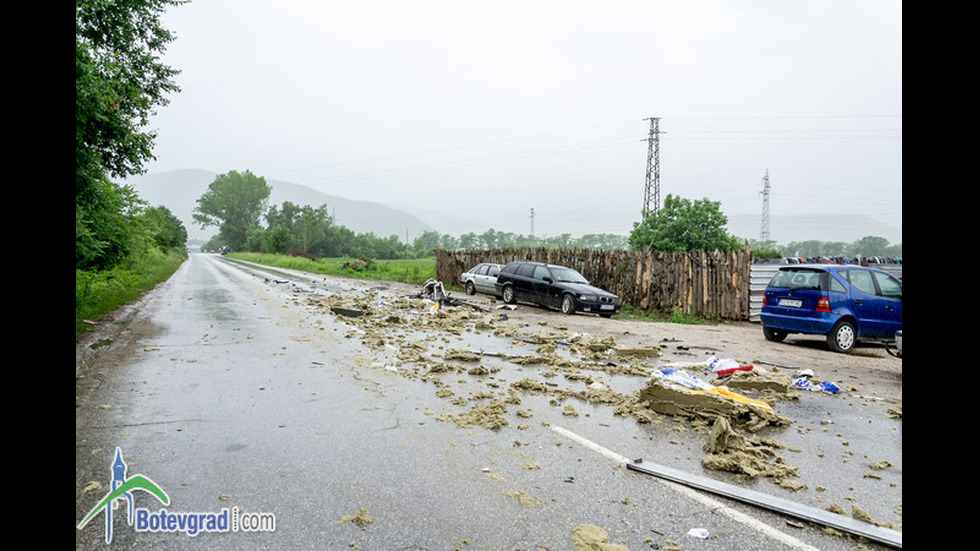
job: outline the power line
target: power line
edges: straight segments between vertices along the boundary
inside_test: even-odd
[[[760,241],[768,241],[770,238],[770,206],[769,202],[770,190],[769,174],[767,168],[763,181],[763,190],[761,193],[763,196],[763,205],[762,220],[760,234]]]
[[[659,117],[653,117],[644,120],[650,120],[650,127],[648,140],[648,150],[646,176],[642,213],[642,219],[645,219],[660,208],[660,177],[659,154]],[[654,205],[651,211],[651,201]]]

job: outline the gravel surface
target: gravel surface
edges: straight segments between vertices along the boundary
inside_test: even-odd
[[[627,347],[661,347],[664,362],[701,362],[712,356],[737,359],[740,363],[812,370],[815,377],[836,382],[849,388],[854,392],[899,405],[902,399],[902,359],[890,355],[883,346],[876,344],[860,344],[849,355],[830,351],[823,336],[791,335],[782,343],[769,342],[763,337],[761,324],[754,322],[732,322],[698,325],[605,318],[588,314],[565,315],[560,312],[523,303],[518,304],[515,310],[495,309],[504,303],[495,297],[480,294],[469,296],[464,293],[449,292],[452,298],[483,306],[495,312],[505,313],[513,320],[531,324],[546,324],[553,328],[566,328],[570,334],[583,333],[600,338],[612,337],[619,345]],[[388,285],[396,293],[413,294],[419,292],[416,287],[393,283]]]

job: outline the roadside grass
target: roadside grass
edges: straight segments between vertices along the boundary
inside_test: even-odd
[[[421,286],[430,278],[436,278],[436,256],[415,259],[365,260],[346,257],[342,258],[326,258],[314,260],[302,257],[276,254],[250,253],[228,253],[229,257],[275,267],[304,271],[319,274],[339,276],[358,279],[391,281]]]
[[[90,327],[87,321],[112,311],[139,297],[160,283],[167,280],[180,266],[186,258],[186,253],[164,253],[154,250],[115,268],[103,271],[92,271],[76,270],[76,337]]]
[[[714,320],[699,316],[682,312],[678,309],[674,309],[668,312],[656,310],[650,311],[646,311],[628,304],[624,304],[619,313],[613,318],[643,321],[661,322],[692,325],[715,325],[722,322],[719,320]]]
[[[315,273],[360,279],[392,281],[421,286],[428,280],[436,277],[436,260],[435,256],[416,259],[376,260],[364,261],[348,257],[311,260],[303,257],[275,254],[251,253],[230,253],[226,256],[266,265]],[[707,318],[685,313],[677,309],[670,311],[647,311],[625,303],[618,314],[613,318],[694,325],[713,325],[724,322],[720,320]],[[443,282],[445,289],[450,291],[463,292],[462,288],[456,284]]]

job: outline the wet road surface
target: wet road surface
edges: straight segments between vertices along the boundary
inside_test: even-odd
[[[630,549],[854,549],[856,541],[737,501],[690,490],[626,468],[623,462],[636,457],[820,508],[857,503],[876,520],[901,524],[901,422],[886,416],[886,406],[863,397],[814,393],[776,405],[780,415],[797,420],[791,427],[766,429],[760,434],[786,444],[785,459],[798,467],[805,490],[790,492],[765,479],[747,480],[701,468],[705,435],[680,419],[641,424],[606,405],[512,390],[514,381],[540,377],[546,366],[516,364],[507,357],[534,354],[537,346],[497,331],[466,328],[422,330],[411,318],[437,315],[424,300],[392,314],[382,339],[322,306],[333,297],[363,297],[360,304],[378,309],[401,298],[361,284],[248,268],[215,255],[195,255],[134,315],[148,323],[130,349],[122,351],[126,334],[84,364],[76,384],[76,523],[86,516],[110,490],[113,458],[120,449],[130,477],[141,473],[167,492],[171,502],[165,506],[148,492],[133,492],[136,507],[159,513],[215,513],[234,508],[274,520],[274,531],[140,533],[127,524],[125,505],[112,510],[112,546],[146,549],[573,549],[572,533],[582,524],[605,529],[610,541]],[[587,379],[550,378],[556,387],[580,390],[597,381],[622,393],[642,387],[645,376],[601,373]],[[461,426],[454,415],[510,398],[502,427]],[[75,535],[78,549],[106,549],[105,514],[99,513]],[[435,373],[451,350],[493,351],[476,362],[459,362],[456,371]],[[428,358],[423,367],[404,358],[406,343],[416,343]],[[882,461],[891,466],[873,473],[868,464]],[[500,329],[507,320],[485,320]],[[703,529],[707,540],[688,534]]]

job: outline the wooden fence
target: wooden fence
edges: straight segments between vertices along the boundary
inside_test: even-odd
[[[748,320],[750,315],[750,285],[751,251],[747,248],[730,253],[696,251],[687,253],[662,253],[631,251],[604,251],[588,249],[561,249],[539,248],[478,251],[437,251],[437,278],[444,283],[459,285],[461,273],[483,261],[504,264],[517,260],[528,260],[568,266],[578,271],[595,285],[619,295],[624,303],[644,310],[673,311],[728,320]]]

